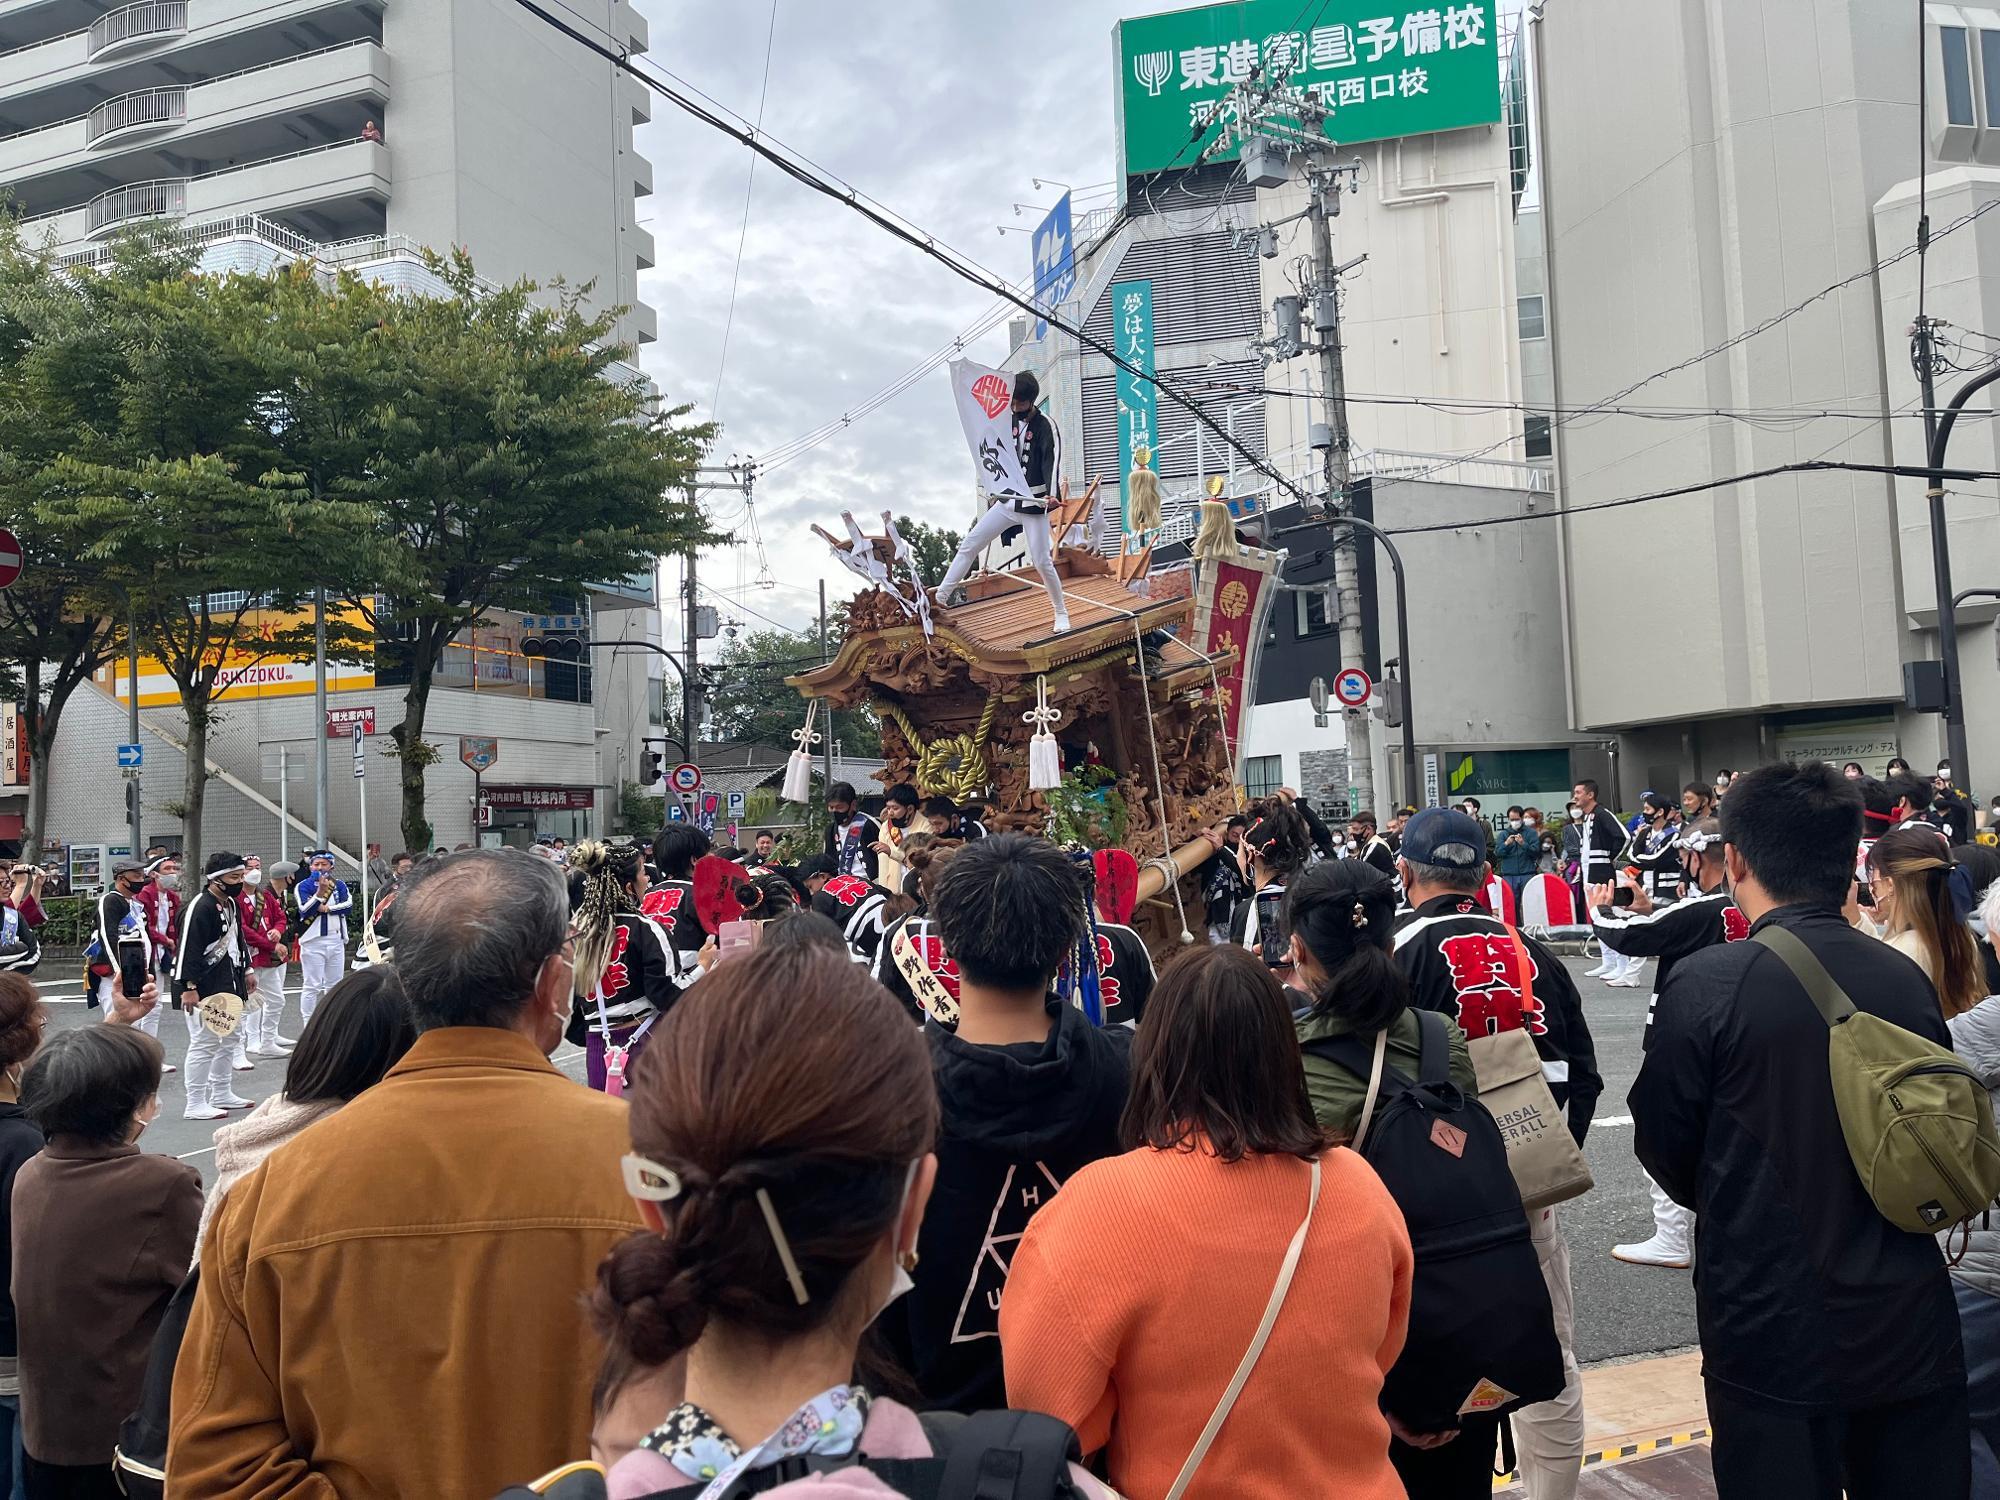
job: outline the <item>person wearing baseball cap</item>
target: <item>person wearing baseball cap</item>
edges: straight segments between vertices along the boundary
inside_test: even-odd
[[[1414,1005],[1443,1012],[1457,1021],[1477,1059],[1480,1040],[1519,1028],[1530,1033],[1557,1106],[1565,1110],[1571,1132],[1581,1145],[1603,1086],[1581,1000],[1565,967],[1546,947],[1493,916],[1482,899],[1489,872],[1485,825],[1457,809],[1428,808],[1408,819],[1396,863],[1412,911],[1395,934],[1396,960],[1411,983]],[[1568,1248],[1554,1207],[1528,1214],[1541,1268],[1557,1313],[1557,1332],[1563,1348],[1566,1380],[1562,1393],[1552,1400],[1522,1408],[1512,1415],[1521,1471],[1531,1494],[1563,1492],[1580,1470],[1584,1438],[1581,1381],[1574,1357]]]
[[[178,935],[172,987],[175,1006],[183,1012],[188,1032],[188,1046],[184,1064],[185,1120],[220,1120],[228,1110],[252,1108],[252,1102],[238,1097],[233,1090],[234,1047],[231,1040],[217,1035],[202,1024],[199,1011],[202,1000],[215,995],[245,996],[247,988],[247,955],[242,936],[238,897],[248,868],[241,855],[219,850],[204,863],[202,890],[186,905]]]

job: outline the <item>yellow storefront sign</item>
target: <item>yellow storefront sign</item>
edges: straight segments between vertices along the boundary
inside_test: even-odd
[[[310,694],[314,691],[314,668],[310,654],[296,660],[247,646],[230,651],[224,663],[224,685],[216,696],[219,702]],[[143,708],[174,706],[180,701],[177,687],[163,663],[142,652],[139,659],[139,705]],[[253,610],[245,612],[241,631],[246,641],[270,642],[283,632],[312,623],[309,611]],[[365,665],[329,661],[326,674],[329,692],[371,688],[376,684],[372,657]],[[127,664],[122,660],[97,672],[94,681],[101,690],[123,702],[128,694]],[[359,610],[334,607],[327,612],[330,630],[342,623],[364,636],[373,632]]]

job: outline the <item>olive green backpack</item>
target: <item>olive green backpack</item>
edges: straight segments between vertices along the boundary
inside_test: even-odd
[[[1865,1190],[1883,1215],[1897,1227],[1915,1233],[1938,1233],[1988,1209],[2000,1194],[2000,1150],[1990,1098],[1982,1082],[1954,1053],[1875,1015],[1859,1010],[1801,939],[1786,929],[1769,925],[1753,936],[1783,961],[1806,990],[1828,1027],[1830,1072],[1836,1109],[1850,1155]]]

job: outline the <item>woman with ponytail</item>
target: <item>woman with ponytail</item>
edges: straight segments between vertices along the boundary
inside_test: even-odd
[[[691,955],[678,954],[667,931],[640,910],[648,886],[643,849],[632,841],[585,841],[571,851],[570,878],[574,887],[575,1004],[566,1039],[585,1047],[587,1084],[593,1089],[620,1095],[631,1063],[660,1019],[678,997],[685,975],[699,971]]]
[[[1237,847],[1237,859],[1243,882],[1252,894],[1238,903],[1231,916],[1231,942],[1255,954],[1285,982],[1289,983],[1288,931],[1282,920],[1287,887],[1316,857],[1309,829],[1301,813],[1288,798],[1273,796],[1250,805],[1249,822]]]
[[[1351,1034],[1367,1039],[1386,1029],[1385,1066],[1413,1078],[1418,1072],[1420,1039],[1407,979],[1393,957],[1393,929],[1397,899],[1393,883],[1374,868],[1354,859],[1313,865],[1290,887],[1284,915],[1295,979],[1295,1022],[1300,1042]],[[1304,1063],[1308,1091],[1318,1123],[1339,1141],[1353,1138],[1369,1081],[1331,1060],[1308,1053]],[[1450,1069],[1453,1080],[1469,1098],[1477,1093],[1476,1075],[1460,1028],[1446,1017]]]
[[[861,969],[844,955],[803,945],[761,949],[717,968],[661,1022],[661,1041],[638,1065],[629,1097],[632,1149],[622,1167],[646,1228],[605,1257],[591,1304],[613,1368],[650,1370],[685,1361],[684,1398],[656,1414],[639,1446],[612,1464],[607,1485],[613,1500],[665,1492],[715,1500],[751,1493],[808,1493],[834,1500],[903,1494],[880,1476],[881,1465],[938,1457],[949,1432],[860,1383],[854,1367],[862,1333],[911,1283],[917,1237],[937,1171],[938,1106],[927,1045]],[[1104,1492],[1072,1470],[1085,1496]]]
[[[1952,891],[1953,858],[1943,836],[1929,824],[1906,824],[1878,838],[1868,853],[1867,862],[1875,934],[1914,960],[1932,981],[1946,1020],[1969,1012],[1986,994],[1984,969],[1971,934],[1958,915]]]

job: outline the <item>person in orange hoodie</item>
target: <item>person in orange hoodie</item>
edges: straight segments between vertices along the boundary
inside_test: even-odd
[[[1375,1173],[1351,1150],[1329,1147],[1314,1117],[1283,989],[1256,956],[1223,944],[1182,954],[1162,975],[1134,1044],[1132,1087],[1120,1130],[1128,1152],[1083,1166],[1030,1222],[1013,1261],[999,1316],[1009,1406],[1044,1411],[1075,1428],[1085,1453],[1105,1450],[1109,1483],[1129,1500],[1161,1500],[1185,1477],[1184,1499],[1281,1500],[1312,1493],[1350,1500],[1403,1500],[1378,1395],[1406,1336],[1414,1258],[1399,1210]],[[1323,1392],[1310,1421],[1299,1420],[1298,1391]]]

